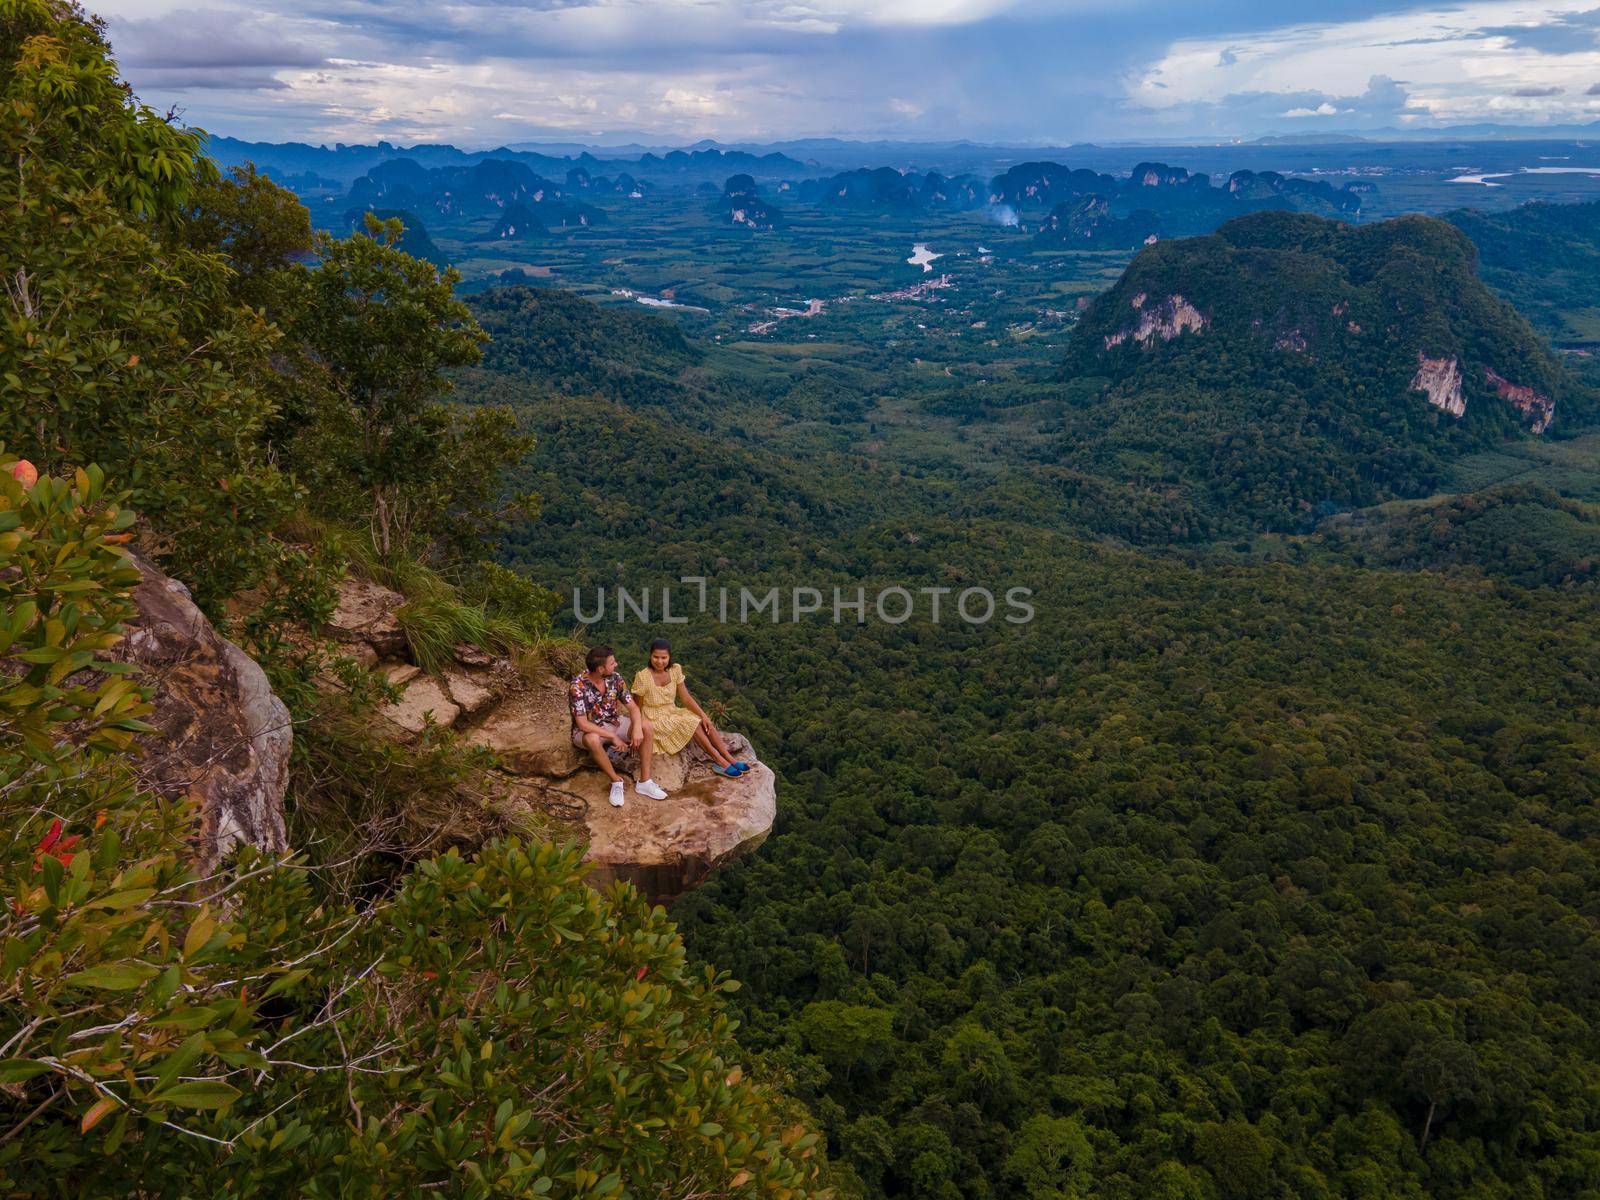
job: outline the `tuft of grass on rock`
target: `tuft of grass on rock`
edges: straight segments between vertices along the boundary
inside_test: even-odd
[[[438,673],[451,661],[454,646],[469,643],[509,656],[518,654],[527,648],[526,634],[512,621],[490,615],[480,606],[467,603],[448,593],[421,594],[409,600],[397,611],[396,616],[406,636],[416,665],[431,673]]]

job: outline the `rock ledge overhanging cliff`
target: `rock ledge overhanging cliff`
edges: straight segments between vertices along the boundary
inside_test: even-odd
[[[776,815],[776,779],[763,764],[738,781],[716,776],[697,748],[658,758],[654,776],[671,795],[660,803],[637,795],[630,777],[624,808],[614,810],[606,800],[607,780],[570,741],[571,721],[566,700],[567,679],[552,667],[526,673],[474,646],[456,646],[453,665],[432,676],[410,664],[397,614],[404,598],[369,581],[348,579],[341,584],[338,607],[324,633],[401,689],[400,699],[379,711],[397,739],[411,739],[430,727],[453,729],[469,743],[493,751],[510,799],[569,824],[574,835],[586,841],[596,887],[617,879],[632,882],[654,900],[669,900],[698,885],[716,866],[756,850],[768,836]],[[731,747],[754,763],[754,753],[741,735],[725,733]]]
[[[716,776],[696,749],[659,757],[654,774],[671,795],[660,803],[637,795],[630,779],[624,808],[606,803],[607,780],[571,742],[565,678],[552,667],[529,674],[473,645],[456,646],[452,665],[433,675],[414,666],[398,615],[402,596],[367,581],[347,579],[341,585],[337,609],[321,634],[401,690],[398,698],[375,715],[396,741],[411,741],[430,728],[452,728],[469,743],[493,751],[507,800],[567,823],[574,837],[587,842],[591,881],[599,888],[616,879],[631,882],[654,900],[669,900],[698,885],[714,867],[755,850],[767,838],[776,815],[776,780],[763,764],[738,781]],[[191,798],[198,807],[196,858],[203,869],[212,869],[237,845],[249,843],[273,854],[288,850],[283,811],[293,734],[291,716],[257,663],[216,631],[181,584],[136,555],[142,578],[133,595],[137,613],[116,653],[136,665],[154,692],[153,733],[139,738],[139,774],[144,785],[165,796]],[[727,733],[730,747],[756,761],[747,740]]]

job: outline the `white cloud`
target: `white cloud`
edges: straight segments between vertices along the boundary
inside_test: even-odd
[[[977,22],[1018,7],[1020,0],[768,0],[737,6],[760,19],[781,23],[809,24],[835,29],[858,23],[882,25],[957,25]],[[688,7],[699,0],[660,0],[671,7]]]
[[[1039,0],[444,0],[129,0],[99,3],[128,80],[153,104],[181,103],[195,122],[219,132],[259,137],[274,131],[320,140],[437,138],[489,144],[534,133],[639,125],[664,137],[763,136],[858,130],[863,114],[874,114],[884,130],[924,119],[932,106],[917,92],[938,90],[933,62],[873,60],[876,48],[903,38],[959,38],[965,26],[1043,3]],[[1051,11],[1106,5],[1112,0],[1070,0]]]
[[[709,92],[699,92],[680,87],[672,87],[663,93],[657,107],[666,113],[712,116],[724,113],[728,108],[728,98]]]
[[[1170,111],[1198,105],[1229,106],[1238,98],[1277,95],[1299,101],[1279,115],[1296,118],[1331,115],[1324,110],[1339,97],[1360,95],[1372,75],[1404,80],[1406,110],[1392,114],[1400,120],[1425,116],[1444,121],[1471,119],[1503,110],[1508,94],[1520,97],[1523,116],[1554,116],[1584,108],[1561,96],[1583,91],[1600,70],[1600,47],[1590,33],[1594,23],[1579,4],[1479,0],[1454,7],[1431,7],[1338,23],[1300,23],[1252,35],[1231,35],[1180,40],[1128,82],[1128,97],[1148,109]],[[1309,87],[1330,100],[1303,101]]]
[[[1239,33],[1204,7],[1167,0],[253,0],[104,0],[99,4],[129,82],[155,106],[181,105],[196,123],[221,133],[272,138],[442,140],[483,147],[549,133],[588,137],[595,128],[671,139],[809,136],[925,136],[1031,140],[1256,131],[1314,121],[1342,129],[1509,113],[1520,121],[1595,115],[1592,86],[1600,76],[1600,21],[1572,6],[1589,0],[1425,0],[1429,7],[1347,21],[1305,22]],[[1172,40],[1162,32],[1161,13],[1189,28],[1217,32]]]

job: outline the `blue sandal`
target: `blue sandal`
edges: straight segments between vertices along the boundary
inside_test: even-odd
[[[732,765],[732,769],[737,771],[741,775],[748,772],[752,769],[750,765],[742,760],[736,760]]]
[[[715,775],[730,778],[738,778],[741,773],[731,768],[724,768],[714,763],[712,769]]]

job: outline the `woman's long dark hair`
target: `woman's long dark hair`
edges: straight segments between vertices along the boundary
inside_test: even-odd
[[[675,663],[675,658],[673,658],[670,644],[668,640],[664,638],[655,638],[649,644],[649,654],[652,655],[657,650],[666,650],[669,656],[668,671]]]

